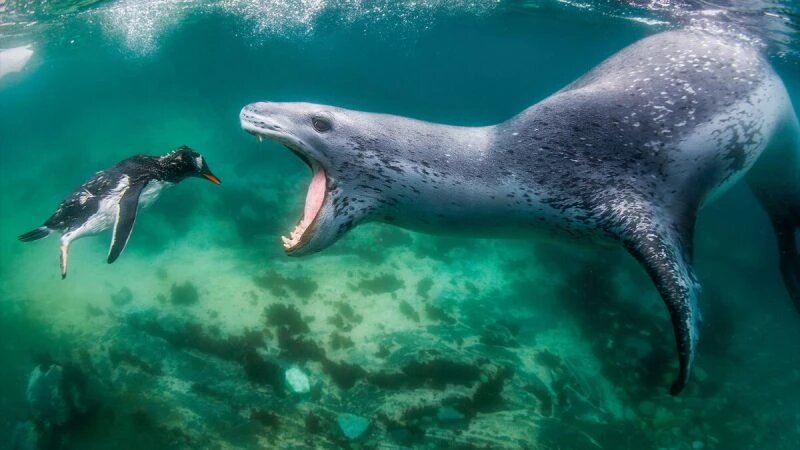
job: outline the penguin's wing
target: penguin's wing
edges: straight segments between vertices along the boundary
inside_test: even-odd
[[[124,249],[129,239],[136,217],[140,195],[147,183],[138,183],[127,188],[121,197],[118,206],[118,212],[113,232],[111,245],[109,251],[107,262],[112,263],[117,259]]]

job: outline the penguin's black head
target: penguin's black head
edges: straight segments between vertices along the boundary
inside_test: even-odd
[[[165,168],[173,178],[180,179],[192,176],[204,178],[216,184],[222,183],[210,170],[203,156],[189,147],[184,145],[162,158],[162,162]]]

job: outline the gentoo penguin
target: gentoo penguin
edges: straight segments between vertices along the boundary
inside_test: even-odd
[[[216,184],[220,184],[220,180],[211,172],[203,156],[186,146],[182,146],[165,156],[137,155],[124,160],[109,168],[99,172],[69,195],[43,225],[18,237],[23,242],[41,239],[56,231],[62,234],[60,242],[60,264],[62,280],[66,277],[69,245],[73,240],[88,235],[95,234],[113,227],[113,233],[107,261],[112,264],[125,248],[134,224],[139,205],[145,207],[152,203],[163,188],[176,184],[188,177],[202,177]]]

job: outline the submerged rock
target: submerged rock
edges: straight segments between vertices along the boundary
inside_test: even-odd
[[[340,333],[335,332],[331,334],[329,342],[332,349],[336,350],[348,348],[352,347],[355,345],[353,341],[349,337],[345,335]]]
[[[425,304],[425,312],[427,316],[430,320],[439,322],[443,322],[447,324],[451,324],[455,323],[455,319],[442,308],[433,304]]]
[[[480,339],[482,343],[493,346],[504,347],[519,347],[514,331],[506,324],[498,321],[486,326],[484,329]]]
[[[350,440],[356,440],[363,436],[369,427],[370,423],[369,420],[363,417],[351,414],[342,414],[337,417],[337,422],[344,435]]]
[[[452,422],[464,420],[466,417],[463,413],[451,407],[443,406],[437,410],[436,417],[438,421],[445,422]]]
[[[405,285],[404,281],[392,274],[381,274],[374,277],[362,279],[356,287],[360,291],[365,294],[380,294],[391,293],[406,286]]]
[[[85,381],[82,374],[78,369],[50,363],[43,363],[36,367],[29,376],[26,392],[26,399],[29,405],[33,419],[47,429],[61,427],[88,411],[86,402]]]
[[[415,322],[419,322],[420,318],[419,314],[416,311],[406,300],[402,300],[399,305],[400,312],[405,316],[411,320]]]
[[[306,277],[297,277],[285,276],[274,270],[269,270],[261,275],[253,277],[254,283],[261,288],[267,290],[275,296],[283,298],[289,296],[289,291],[302,298],[308,298],[318,289],[318,285],[313,279]]]
[[[111,299],[112,303],[116,306],[123,306],[129,303],[133,300],[133,295],[130,289],[125,286],[115,293],[111,295]]]
[[[433,286],[433,278],[427,277],[420,280],[417,284],[416,289],[416,293],[418,297],[428,298],[430,290]]]
[[[196,303],[199,299],[199,293],[195,285],[188,281],[181,285],[173,284],[171,288],[171,302],[175,305],[191,305]]]
[[[285,329],[292,335],[306,333],[310,331],[309,327],[305,320],[294,306],[284,304],[276,303],[265,309],[266,319],[268,325],[275,326]]]
[[[310,382],[307,375],[297,367],[292,367],[286,371],[285,376],[286,382],[290,389],[292,391],[298,394],[304,394],[310,392]]]
[[[523,386],[523,390],[531,394],[535,398],[538,403],[538,413],[546,417],[552,416],[554,411],[554,403],[553,394],[546,383],[544,383],[536,374],[529,374],[528,380],[529,384]]]
[[[11,437],[11,450],[37,450],[41,448],[41,439],[38,431],[34,423],[27,421],[26,422],[18,424],[15,428]]]

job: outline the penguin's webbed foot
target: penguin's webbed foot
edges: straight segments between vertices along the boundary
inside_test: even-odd
[[[67,275],[68,257],[68,253],[69,249],[70,239],[66,239],[62,237],[60,248],[60,264],[61,280],[65,279]]]

